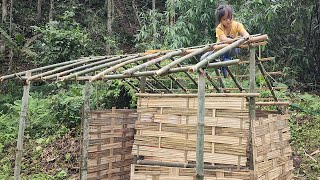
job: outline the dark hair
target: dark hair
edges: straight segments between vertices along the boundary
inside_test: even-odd
[[[221,19],[225,14],[227,11],[228,13],[228,18],[232,19],[233,13],[233,11],[231,7],[227,5],[221,5],[216,9],[215,13],[216,19],[216,24],[218,25],[220,23]]]

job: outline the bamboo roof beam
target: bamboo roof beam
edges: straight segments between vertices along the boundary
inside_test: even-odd
[[[162,53],[154,53],[156,54],[151,54],[144,56],[135,58],[121,63],[115,65],[99,73],[91,78],[90,81],[95,81],[99,79],[102,79],[104,76],[105,75],[118,69],[119,68],[131,63],[137,62],[143,60],[147,60],[158,56]]]
[[[184,72],[189,79],[197,86],[198,86],[198,84],[192,76],[186,71],[184,71]],[[181,67],[183,66],[179,63],[175,64],[179,67]],[[170,58],[174,63],[175,59],[171,58]]]
[[[75,67],[77,68],[69,69],[69,70],[58,73],[43,77],[40,78],[44,80],[45,80],[53,78],[57,78],[70,73],[76,71],[88,68],[94,66],[108,62],[115,60],[117,59],[107,59],[92,63],[83,65],[84,66]]]
[[[54,73],[59,72],[63,70],[71,68],[85,63],[89,62],[91,61],[82,61],[78,62],[75,62],[75,63],[60,67],[57,68],[49,71],[32,76],[31,77],[27,79],[27,81],[31,81],[35,79],[40,78],[44,76],[46,76]],[[121,57],[112,57],[114,58],[110,58],[113,59],[117,59]]]
[[[166,54],[165,55],[155,59],[149,61],[145,63],[141,64],[138,66],[136,66],[123,72],[124,75],[129,75],[134,73],[140,70],[147,68],[147,67],[155,64],[162,61],[175,56],[179,55],[183,53],[183,50],[178,50],[176,51],[170,52]]]
[[[111,56],[102,56],[92,58],[91,57],[87,58],[83,58],[75,60],[64,62],[59,63],[42,67],[33,69],[26,71],[21,72],[8,75],[2,76],[0,78],[0,82],[4,80],[13,78],[22,76],[26,74],[28,72],[34,73],[40,71],[41,71],[66,65],[71,64],[78,62],[82,62],[86,61],[87,62],[96,61],[111,57]]]
[[[242,38],[238,40],[217,51],[218,52],[215,52],[204,59],[189,69],[190,72],[197,72],[200,68],[204,68],[207,64],[211,62],[216,58],[236,47],[247,40],[249,38]]]
[[[119,63],[127,61],[134,58],[138,57],[140,55],[136,55],[132,56],[128,56],[124,58],[119,59],[105,64],[100,64],[102,65],[96,66],[88,69],[82,70],[84,71],[79,71],[75,73],[65,76],[61,77],[61,81],[63,81],[67,79],[68,79],[81,75],[92,72],[108,67],[115,65]]]
[[[124,80],[127,84],[138,92],[141,90],[133,84],[128,80],[127,79],[123,79],[123,82]]]
[[[210,48],[211,48],[211,45],[206,45],[206,46],[196,50],[197,51],[195,51],[191,53],[174,60],[174,61],[163,67],[156,72],[157,75],[162,75],[168,72],[170,68],[174,67],[174,66],[179,64],[185,60],[189,59],[199,54],[204,52]]]

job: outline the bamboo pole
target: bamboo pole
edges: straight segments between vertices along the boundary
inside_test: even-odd
[[[262,62],[271,61],[275,60],[275,57],[268,57],[266,58],[258,58],[258,61]],[[249,61],[240,61],[239,65],[240,64],[248,64],[251,62]]]
[[[90,81],[94,81],[100,79],[101,79],[105,76],[104,75],[116,70],[117,69],[131,63],[136,62],[143,60],[147,60],[158,56],[161,54],[159,53],[154,53],[156,54],[152,54],[141,57],[136,58],[120,63],[109,68],[99,73],[91,78]]]
[[[259,95],[259,93],[207,93],[206,92],[205,97],[258,97]],[[136,96],[139,97],[191,97],[198,97],[198,94],[157,94],[141,93],[137,93]]]
[[[228,67],[226,67],[226,69],[234,82],[240,91],[243,91],[244,90],[239,83],[236,78]]]
[[[175,56],[179,55],[184,52],[182,50],[178,50],[176,51],[170,52],[166,54],[165,55],[160,57],[147,62],[134,67],[123,72],[124,75],[129,75],[134,73],[138,71],[148,67],[149,66],[153,65],[157,63],[172,57]]]
[[[76,62],[87,61],[87,59],[91,60],[95,60],[104,59],[108,57],[109,56],[102,56],[104,57],[92,58],[87,58],[75,60],[59,63],[42,67],[33,69],[26,71],[21,72],[8,75],[2,76],[0,78],[0,82],[4,80],[9,79],[16,77],[22,76],[26,74],[27,72],[34,73],[39,71],[43,71],[44,70],[61,66],[74,63]]]
[[[204,178],[204,127],[205,125],[204,121],[205,117],[205,80],[206,76],[205,75],[205,71],[200,69],[198,81],[198,102],[197,117],[198,121],[197,128],[197,134],[196,153],[196,179],[199,180],[203,180]]]
[[[86,69],[82,71],[77,72],[66,76],[64,76],[60,79],[63,81],[67,79],[68,79],[81,75],[95,71],[99,70],[103,68],[112,66],[122,62],[124,62],[133,58],[135,58],[140,55],[132,55],[134,56],[130,56],[124,57],[125,58],[119,57],[121,58],[114,61],[104,64],[102,64],[98,66],[92,68]]]
[[[51,75],[43,77],[40,78],[44,80],[45,80],[53,78],[57,78],[63,75],[69,74],[69,73],[80,70],[94,66],[109,62],[117,59],[118,58],[114,59],[110,58],[111,59],[103,59],[100,61],[88,64],[85,64],[85,65],[70,69],[69,70],[58,73]]]
[[[14,180],[18,180],[20,179],[21,165],[23,153],[23,143],[25,126],[25,122],[27,117],[28,103],[30,87],[31,86],[30,82],[25,82],[24,86],[23,87],[24,90],[23,91],[22,103],[20,116],[19,125],[19,129],[17,141],[17,149],[15,162],[14,175]],[[26,73],[27,77],[30,77],[32,75],[30,74],[32,73],[28,72]]]
[[[84,109],[83,128],[83,132],[82,139],[83,137],[82,149],[81,168],[80,172],[81,180],[86,180],[87,178],[87,168],[88,162],[87,164],[88,159],[88,155],[89,137],[89,114],[90,108],[91,84],[90,82],[86,82],[84,92]]]
[[[201,53],[202,53],[212,47],[210,45],[206,45],[205,47],[198,49],[195,51],[191,53],[179,58],[174,60],[174,61],[163,67],[156,72],[157,75],[162,75],[168,72],[170,68],[171,68],[185,60],[189,59]]]
[[[186,71],[184,72],[187,77],[193,82],[195,86],[198,86],[197,82],[196,82],[192,76]],[[179,67],[181,67],[183,66],[179,63],[175,64]],[[171,58],[169,58],[173,61],[171,62],[175,62],[175,59]]]
[[[249,38],[242,38],[238,40],[231,44],[230,44],[214,53],[210,55],[195,65],[188,70],[192,72],[197,72],[199,69],[204,67],[214,60],[216,58],[236,47],[240,44],[246,41]]]
[[[255,164],[255,155],[256,157],[255,150],[255,137],[253,127],[254,129],[254,125],[256,118],[256,107],[255,97],[249,97],[249,116],[250,120],[249,137],[249,162],[249,169],[253,171],[254,172],[253,176],[255,176],[252,178],[256,179]],[[249,93],[255,93],[255,51],[255,47],[250,47],[250,54],[249,58],[250,62],[250,68],[249,73],[250,71],[249,88]]]
[[[70,64],[65,66],[59,67],[55,69],[48,71],[47,71],[43,73],[38,74],[27,79],[27,81],[31,81],[38,78],[49,75],[53,73],[62,71],[62,70],[71,68],[76,66],[79,65],[90,62],[90,61],[94,61],[92,60],[88,60],[86,61],[81,61]],[[116,56],[115,58],[117,58]],[[112,57],[111,59],[113,59]]]

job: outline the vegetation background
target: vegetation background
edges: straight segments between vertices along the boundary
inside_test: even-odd
[[[320,177],[320,118],[319,75],[320,61],[319,57],[320,41],[320,0],[231,0],[227,1],[207,0],[107,0],[103,1],[99,0],[1,0],[0,46],[0,75],[8,74],[19,71],[70,60],[83,56],[130,53],[141,52],[148,49],[168,49],[199,45],[215,42],[215,23],[214,10],[221,3],[233,5],[236,19],[242,22],[251,34],[269,34],[270,41],[262,53],[264,57],[274,56],[276,60],[268,63],[266,68],[276,71],[281,71],[285,75],[275,80],[289,86],[286,91],[281,92],[281,96],[288,98],[293,102],[290,108],[293,114],[290,122],[296,174],[299,179],[316,179]],[[31,90],[25,144],[22,175],[24,179],[65,179],[77,176],[79,171],[79,142],[82,101],[82,83],[34,83]],[[14,163],[17,132],[22,93],[21,82],[17,81],[1,82],[0,91],[0,179],[12,179]],[[95,84],[96,92],[93,96],[92,108],[129,107],[135,107],[134,90],[121,80],[112,82]]]

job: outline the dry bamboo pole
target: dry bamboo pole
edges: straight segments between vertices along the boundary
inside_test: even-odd
[[[48,69],[57,67],[65,65],[70,64],[77,62],[86,61],[87,57],[86,59],[82,59],[74,60],[66,62],[59,63],[38,68],[33,69],[26,71],[21,72],[8,75],[7,75],[0,77],[0,82],[4,80],[9,79],[16,77],[19,77],[24,75],[28,72],[33,73],[40,71],[42,71]],[[90,59],[91,60],[95,60],[104,59],[108,57],[109,56],[104,56],[102,57]]]
[[[257,97],[261,94],[257,93],[207,93],[206,92],[205,97]],[[194,97],[198,97],[198,94],[157,94],[141,93],[137,93],[136,96],[139,97],[190,97],[190,98]]]
[[[122,58],[119,59],[105,64],[102,64],[98,66],[91,68],[80,71],[66,76],[64,76],[60,79],[63,81],[67,79],[68,79],[81,75],[95,71],[99,70],[103,68],[112,66],[117,64],[120,63],[124,62],[133,58],[135,58],[140,55],[132,55],[134,56],[129,56]]]
[[[117,69],[131,63],[137,62],[143,60],[147,60],[158,56],[162,53],[154,53],[156,54],[152,54],[141,57],[136,58],[129,60],[125,62],[120,63],[101,72],[91,78],[90,81],[94,81],[100,79],[101,79],[105,76],[104,75],[116,70]]]
[[[105,74],[104,79],[108,80],[111,79],[121,79],[134,77],[145,76],[152,76],[154,75],[156,71],[146,71],[142,72],[137,72],[131,75],[116,74],[112,75],[106,75]],[[240,61],[237,59],[236,60],[232,60],[228,61],[211,63],[208,64],[207,68],[212,68],[216,67],[227,66],[235,64],[236,64]],[[184,66],[186,67],[182,67],[174,68],[169,70],[168,74],[180,72],[187,71],[193,66]],[[77,77],[76,80],[81,81],[86,81],[93,77],[94,76],[85,76],[83,77]],[[27,79],[24,77],[22,77],[22,79]]]
[[[197,119],[197,133],[196,152],[196,180],[203,180],[204,178],[204,130],[205,122],[204,124],[205,114],[205,80],[206,76],[205,75],[205,71],[201,69],[198,70],[200,71],[198,75],[199,76],[198,81],[198,100]]]
[[[60,72],[62,70],[71,68],[76,66],[79,65],[90,62],[91,61],[93,60],[88,60],[86,61],[81,61],[70,64],[65,66],[59,67],[55,69],[48,71],[47,71],[43,73],[38,74],[27,79],[27,81],[31,81],[38,78],[49,75],[56,72]]]
[[[163,56],[152,60],[135,67],[134,67],[123,72],[124,75],[130,75],[142,69],[147,68],[147,67],[155,64],[162,61],[172,57],[175,56],[182,54],[183,52],[182,50],[178,50],[176,51],[170,52]]]
[[[189,69],[190,72],[197,72],[199,69],[204,67],[214,60],[216,58],[236,47],[240,44],[246,41],[249,38],[241,38],[233,43],[228,45],[224,48],[223,48],[212,54],[207,57]]]
[[[84,109],[83,128],[83,133],[82,137],[83,139],[82,148],[81,167],[80,173],[81,179],[82,180],[86,180],[87,178],[87,167],[88,155],[89,137],[89,120],[90,102],[91,84],[91,83],[87,81],[85,85],[84,94]]]
[[[21,109],[19,124],[19,129],[17,141],[17,149],[15,163],[14,174],[14,178],[15,180],[19,180],[20,179],[21,165],[23,153],[23,143],[25,126],[25,122],[27,117],[28,103],[30,87],[30,82],[25,82],[24,86],[23,87],[24,91],[23,92],[22,102]],[[26,73],[27,77],[30,77],[32,75],[30,74],[32,73],[28,72]]]
[[[255,147],[254,149],[255,141],[255,137],[253,129],[256,118],[256,113],[255,106],[256,102],[255,97],[249,97],[249,117],[250,121],[249,136],[249,169],[253,171],[254,173],[253,178],[256,179],[255,164]],[[249,85],[249,93],[255,93],[255,47],[250,47],[250,53],[249,57],[250,63],[249,70],[250,74]]]
[[[45,80],[53,78],[57,78],[63,75],[69,74],[69,73],[80,70],[90,67],[94,66],[108,62],[115,60],[117,59],[109,58],[111,59],[106,59],[96,62],[88,64],[81,66],[65,71],[51,75],[43,77],[40,78],[44,80]]]
[[[173,167],[190,168],[195,168],[196,165],[194,164],[183,163],[175,162],[152,161],[150,160],[139,160],[138,159],[137,164],[142,165],[153,165],[169,167]],[[238,167],[231,165],[212,165],[206,164],[205,166],[204,164],[204,169],[235,169]],[[243,169],[245,169],[244,167]]]
[[[264,62],[269,61],[275,60],[275,57],[268,57],[266,58],[258,58],[258,61]],[[249,61],[240,61],[239,65],[240,64],[248,64],[251,62]]]
[[[185,60],[189,59],[201,53],[202,53],[212,47],[210,46],[212,45],[206,45],[205,47],[198,49],[195,51],[191,53],[179,58],[174,60],[174,61],[163,67],[156,72],[157,75],[162,75],[168,72],[170,68],[175,67],[173,66],[177,65]]]

